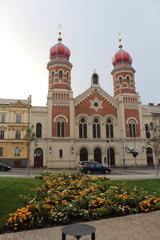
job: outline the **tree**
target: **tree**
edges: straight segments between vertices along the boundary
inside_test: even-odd
[[[26,133],[25,138],[27,141],[27,166],[26,171],[27,169],[27,174],[29,177],[30,167],[30,147],[31,143],[35,140],[35,134],[33,130],[34,129],[34,125],[33,124],[30,128],[29,125],[27,129],[26,128]]]

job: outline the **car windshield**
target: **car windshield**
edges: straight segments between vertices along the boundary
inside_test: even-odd
[[[98,163],[94,163],[94,167],[99,168],[103,167],[102,166],[102,165]]]

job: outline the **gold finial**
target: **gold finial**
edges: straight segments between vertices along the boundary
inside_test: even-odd
[[[62,40],[62,35],[61,37],[62,32],[61,34],[61,29],[62,27],[60,23],[58,26],[59,31],[58,34],[58,41],[61,42]]]
[[[121,50],[123,46],[122,43],[122,36],[120,31],[118,34],[119,35],[118,38],[118,45]]]

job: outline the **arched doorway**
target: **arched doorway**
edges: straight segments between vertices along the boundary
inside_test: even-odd
[[[43,150],[40,148],[36,148],[34,151],[34,166],[35,168],[39,168],[43,167]]]
[[[82,148],[80,151],[80,161],[88,161],[88,150],[86,148]]]
[[[102,158],[101,149],[99,148],[95,148],[94,151],[94,161],[101,163],[102,163]]]
[[[147,166],[153,166],[153,153],[152,148],[148,147],[146,150]]]
[[[115,152],[113,148],[112,147],[108,149],[107,152],[108,166],[112,166],[110,167],[115,166]]]

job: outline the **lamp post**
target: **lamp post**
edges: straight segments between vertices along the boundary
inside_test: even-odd
[[[122,139],[122,158],[124,170],[126,168],[125,155],[125,148],[124,139]]]

